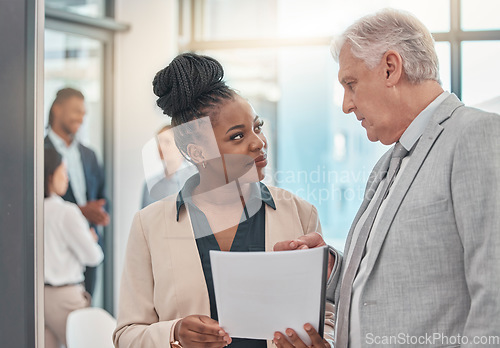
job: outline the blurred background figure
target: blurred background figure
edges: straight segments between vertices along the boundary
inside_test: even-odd
[[[180,152],[176,145],[171,125],[166,125],[160,129],[154,139],[143,147],[143,159],[146,182],[144,183],[141,208],[143,208],[152,203],[180,191],[187,179],[198,172],[195,166],[188,162]],[[151,164],[161,162],[161,166]],[[159,158],[155,158],[157,150]],[[152,151],[153,144],[155,149]]]
[[[53,148],[45,148],[44,155],[45,162],[44,173],[44,211],[45,283],[44,289],[45,301],[45,348],[56,348],[66,344],[66,323],[69,313],[77,309],[84,308],[90,306],[91,298],[83,286],[85,266],[97,266],[103,261],[103,253],[97,242],[98,237],[94,229],[90,227],[76,204],[64,201],[61,197],[68,189],[68,178],[65,164],[62,161],[62,156]]]
[[[45,147],[54,148],[61,155],[68,167],[69,183],[67,190],[60,195],[65,200],[77,204],[83,214],[93,228],[97,231],[97,226],[106,226],[110,220],[109,216],[105,209],[106,201],[104,197],[104,175],[102,169],[98,163],[95,152],[82,144],[75,137],[82,124],[86,112],[83,94],[78,90],[71,88],[65,88],[58,91],[50,110],[48,123],[49,127],[45,141]],[[88,267],[85,272],[85,289],[92,295],[95,287],[96,279],[96,268]]]

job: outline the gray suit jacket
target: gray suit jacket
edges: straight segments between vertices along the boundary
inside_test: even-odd
[[[413,342],[415,346],[482,346],[473,340],[481,336],[497,336],[493,346],[500,346],[500,116],[464,106],[454,95],[450,95],[437,109],[416,147],[387,205],[373,238],[373,249],[368,258],[368,278],[361,296],[361,340],[364,346],[379,342],[385,347],[396,347]],[[364,200],[350,230],[345,250],[349,250],[354,227],[367,207],[373,194],[388,168],[390,151],[377,162],[368,182]],[[327,297],[335,303],[339,300],[340,281],[330,284]],[[429,341],[429,336],[437,339]]]

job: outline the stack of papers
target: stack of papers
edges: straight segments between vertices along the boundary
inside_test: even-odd
[[[328,247],[322,247],[313,249],[277,252],[232,252],[210,251],[211,264],[220,326],[232,337],[272,340],[276,331],[284,333],[287,328],[294,329],[307,345],[311,344],[309,337],[303,328],[304,323],[310,323],[322,336],[324,323],[326,280],[328,260]]]

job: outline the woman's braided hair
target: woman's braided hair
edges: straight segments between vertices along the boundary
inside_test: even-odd
[[[186,158],[187,145],[192,142],[196,130],[191,127],[175,127],[205,116],[210,116],[212,122],[216,115],[214,111],[225,101],[233,99],[235,94],[226,84],[223,80],[224,72],[222,65],[213,58],[192,53],[185,53],[177,56],[170,64],[155,75],[153,82],[153,93],[158,96],[157,104],[163,111],[163,113],[171,117],[177,147]]]

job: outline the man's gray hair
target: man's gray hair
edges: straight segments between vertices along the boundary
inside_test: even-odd
[[[414,83],[419,83],[425,80],[434,80],[440,82],[439,75],[439,64],[432,36],[424,24],[411,14],[407,12],[388,8],[362,18],[353,24],[338,38],[333,43],[331,49],[334,59],[338,62],[341,48],[346,44],[350,45],[352,54],[356,57],[364,61],[368,68],[372,69],[377,65],[388,50],[394,50],[402,56],[403,68],[409,82]]]

